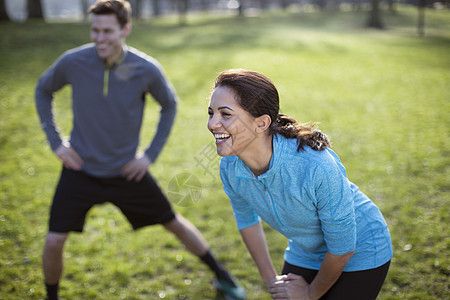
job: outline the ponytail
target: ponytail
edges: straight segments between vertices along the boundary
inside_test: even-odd
[[[283,114],[279,114],[279,95],[275,86],[271,80],[265,76],[254,71],[239,69],[230,69],[220,73],[215,82],[214,88],[225,86],[233,90],[237,101],[240,106],[251,115],[256,118],[263,115],[267,115],[271,118],[272,122],[269,128],[269,134],[279,134],[287,138],[294,138],[298,140],[298,151],[303,150],[304,144],[317,151],[321,151],[332,146],[328,137],[315,127],[318,123],[308,123],[300,124],[294,119]]]
[[[322,133],[319,129],[315,128],[318,123],[312,122],[300,124],[294,119],[290,117],[283,114],[278,114],[277,118],[271,125],[270,130],[272,134],[279,134],[287,138],[296,138],[298,142],[298,147],[297,151],[304,150],[304,145],[310,146],[313,150],[320,151],[324,150],[328,147],[331,147],[331,143],[326,134]]]

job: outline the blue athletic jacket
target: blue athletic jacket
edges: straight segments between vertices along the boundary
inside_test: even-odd
[[[355,251],[343,271],[355,271],[371,269],[382,265],[392,258],[393,252],[390,235],[387,225],[378,207],[354,184],[347,179],[346,172],[337,155],[330,149],[315,151],[306,145],[303,151],[297,152],[297,140],[288,139],[276,134],[273,139],[273,153],[268,171],[256,178],[243,161],[236,156],[229,156],[221,158],[220,173],[225,192],[230,199],[239,230],[253,225],[263,220],[289,239],[284,258],[289,263],[301,267],[318,270],[327,251],[336,255],[340,255]]]

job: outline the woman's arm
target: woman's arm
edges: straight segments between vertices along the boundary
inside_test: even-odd
[[[277,275],[270,257],[264,233],[261,222],[240,230],[241,235],[245,243],[248,250],[251,255],[257,266],[262,279],[268,288],[277,278]]]
[[[352,252],[342,255],[335,255],[329,252],[327,252],[318,273],[312,282],[308,285],[301,276],[290,274],[284,279],[286,283],[286,291],[288,299],[318,299],[328,291],[338,279],[348,261],[353,254]]]

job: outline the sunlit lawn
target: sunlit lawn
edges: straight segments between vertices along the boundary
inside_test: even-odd
[[[416,10],[401,8],[397,15],[385,15],[387,30],[375,31],[363,28],[365,13],[342,13],[334,15],[286,13],[276,13],[240,20],[233,17],[190,17],[187,26],[178,26],[176,18],[164,18],[157,21],[136,23],[127,43],[159,59],[181,98],[177,120],[170,139],[158,161],[151,169],[164,191],[172,190],[171,179],[184,173],[195,175],[202,186],[202,193],[195,203],[174,203],[174,207],[201,230],[215,253],[248,291],[249,299],[269,299],[236,228],[231,208],[221,187],[211,135],[206,128],[208,98],[211,86],[217,74],[226,68],[248,68],[264,73],[279,87],[282,111],[302,121],[320,121],[322,130],[328,133],[352,180],[377,203],[387,219],[394,243],[394,260],[380,299],[443,299],[449,297],[449,184],[450,16],[448,11],[427,11],[428,27],[424,38],[417,37],[415,27]],[[0,25],[0,299],[43,299],[44,291],[40,257],[47,226],[48,209],[61,166],[49,149],[35,112],[33,96],[35,84],[40,74],[65,50],[88,41],[89,24],[70,24],[17,23]],[[66,267],[61,286],[62,299],[220,299],[211,284],[213,277],[210,271],[159,226],[133,232],[126,220],[113,205],[93,208],[88,217],[84,234],[72,234],[65,248]],[[65,136],[70,132],[70,89],[66,88],[57,94],[55,106],[58,122]],[[274,263],[280,271],[286,239],[266,227],[267,238]],[[143,146],[150,141],[158,116],[158,107],[150,99],[142,139]]]

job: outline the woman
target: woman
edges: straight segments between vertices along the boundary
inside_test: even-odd
[[[221,157],[220,173],[225,192],[229,196],[241,235],[273,299],[375,299],[380,290],[388,271],[393,252],[388,227],[379,210],[369,198],[347,179],[346,172],[337,155],[331,150],[328,138],[311,124],[299,124],[293,119],[279,113],[279,99],[277,90],[270,79],[256,72],[240,69],[223,71],[216,80],[208,110],[209,116],[208,127],[216,139],[217,152]],[[261,224],[261,219],[288,238],[288,246],[285,251],[282,277],[277,275],[270,258]]]

